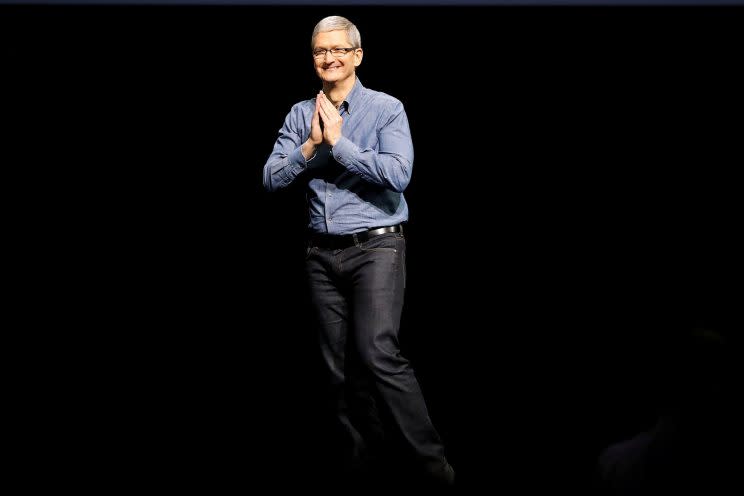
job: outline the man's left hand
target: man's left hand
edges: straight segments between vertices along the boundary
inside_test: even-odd
[[[323,140],[333,147],[342,136],[341,128],[342,129],[343,118],[340,116],[339,112],[326,96],[322,92],[319,95],[319,113],[323,123]]]

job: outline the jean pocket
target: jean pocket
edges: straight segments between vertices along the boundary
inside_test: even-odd
[[[309,259],[316,250],[316,247],[313,245],[307,245],[305,251],[305,260]]]
[[[396,233],[389,233],[376,236],[358,245],[359,248],[363,251],[387,251],[395,253],[399,251],[399,245],[400,236]]]

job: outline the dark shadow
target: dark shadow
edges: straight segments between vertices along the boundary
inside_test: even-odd
[[[657,421],[651,428],[607,447],[598,458],[598,489],[602,495],[634,495],[673,494],[678,490],[707,495],[737,493],[733,488],[742,485],[732,455],[737,447],[734,434],[741,409],[734,405],[733,347],[727,335],[719,330],[707,327],[666,335],[655,348],[656,355],[650,365],[652,392],[656,400]]]

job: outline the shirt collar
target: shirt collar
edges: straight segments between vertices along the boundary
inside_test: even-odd
[[[346,112],[350,114],[352,108],[356,110],[359,103],[361,102],[362,94],[364,87],[358,77],[357,77],[351,91],[349,93],[344,101],[346,108]]]

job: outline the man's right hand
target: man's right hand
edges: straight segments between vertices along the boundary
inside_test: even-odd
[[[310,134],[306,142],[302,146],[302,153],[306,160],[312,158],[316,151],[316,148],[323,142],[323,134],[320,121],[319,112],[319,101],[316,95],[316,104],[314,113],[311,122],[311,127]]]

